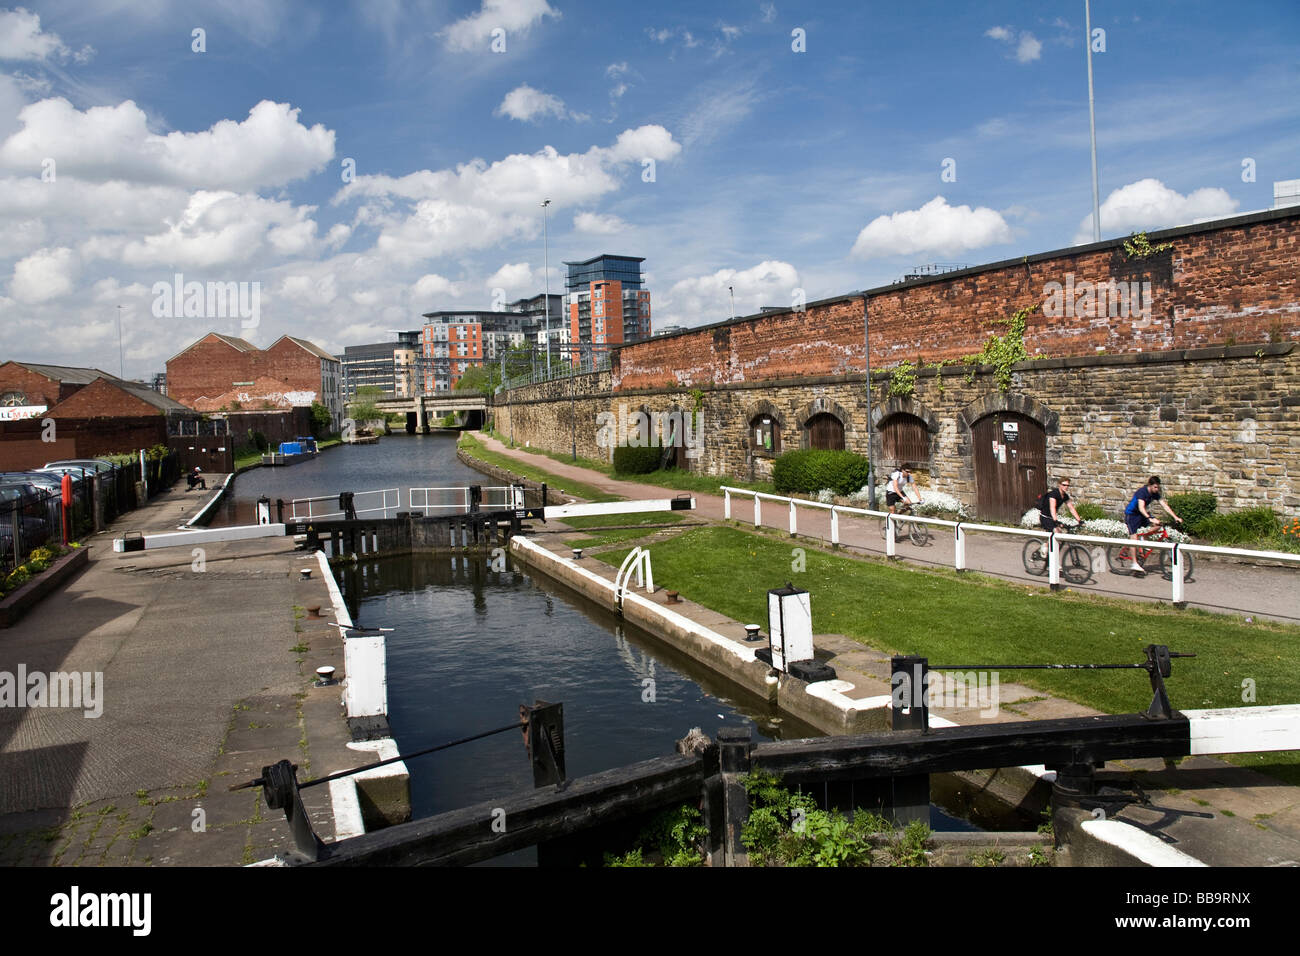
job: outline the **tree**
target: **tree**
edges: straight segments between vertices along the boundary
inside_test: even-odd
[[[467,368],[462,374],[455,386],[455,390],[468,390],[492,393],[499,382],[499,370],[494,366],[490,368],[482,365],[475,365]]]
[[[376,402],[386,396],[383,390],[374,386],[364,386],[357,389],[353,401],[347,405],[349,417],[359,422],[378,420],[384,420],[385,414],[377,407]]]
[[[313,401],[311,408],[312,432],[317,437],[329,433],[332,422],[332,417],[328,408],[319,402]]]

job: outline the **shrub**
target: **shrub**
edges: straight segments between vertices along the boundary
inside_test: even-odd
[[[1227,514],[1217,514],[1204,518],[1198,526],[1198,535],[1217,545],[1229,547],[1256,542],[1278,534],[1281,526],[1278,517],[1271,509],[1265,506]]]
[[[1185,529],[1195,535],[1202,536],[1201,525],[1207,519],[1215,515],[1217,507],[1217,499],[1213,494],[1206,492],[1191,492],[1169,496],[1168,505],[1183,519]]]
[[[848,495],[860,489],[868,480],[869,466],[866,458],[851,452],[808,449],[784,453],[773,464],[773,483],[778,494],[803,493],[816,494],[827,487],[839,495]]]
[[[1080,517],[1083,521],[1098,520],[1105,519],[1109,517],[1105,510],[1102,506],[1092,503],[1082,503],[1074,502],[1077,511]],[[1175,508],[1176,511],[1180,510]]]
[[[621,445],[614,448],[613,463],[614,471],[618,474],[645,474],[658,470],[664,449],[657,445],[645,447],[633,447]]]

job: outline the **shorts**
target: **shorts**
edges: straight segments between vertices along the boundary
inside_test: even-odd
[[[1048,532],[1054,532],[1057,523],[1051,519],[1049,515],[1040,512],[1040,524],[1042,529]]]
[[[887,491],[886,496],[886,505],[891,507],[904,500],[901,496],[891,491]]]
[[[1144,516],[1140,513],[1134,513],[1130,514],[1126,513],[1125,517],[1128,530],[1130,534],[1136,533],[1143,528],[1151,524],[1150,519]]]

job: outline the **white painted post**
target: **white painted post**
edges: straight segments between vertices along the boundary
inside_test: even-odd
[[[839,544],[839,527],[838,512],[836,508],[832,506],[831,513],[831,542],[834,546]]]
[[[653,579],[650,554],[647,550],[643,550],[643,559],[645,574],[645,580],[644,587],[647,592],[652,593],[655,591]]]
[[[731,495],[730,491],[724,489],[724,519],[731,520]]]
[[[962,571],[966,569],[966,545],[965,534],[961,526],[960,522],[958,522],[955,531],[955,570]]]
[[[896,540],[894,516],[891,512],[886,519],[886,555],[891,558],[896,557]]]
[[[1049,539],[1049,584],[1051,588],[1056,589],[1060,583],[1060,545],[1054,532]]]
[[[761,526],[761,509],[759,496],[755,493],[754,500],[754,525],[756,528]]]
[[[796,508],[794,500],[792,499],[789,504],[789,532],[792,537],[796,535],[797,530],[796,513]]]
[[[1184,584],[1184,575],[1182,561],[1181,549],[1176,545],[1173,549],[1172,578],[1172,601],[1177,606],[1185,603]]]

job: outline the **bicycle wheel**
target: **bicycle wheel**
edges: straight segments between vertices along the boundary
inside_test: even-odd
[[[1078,585],[1086,583],[1091,577],[1092,572],[1091,557],[1088,551],[1082,545],[1072,544],[1065,547],[1061,553],[1061,574],[1068,582]]]
[[[1173,558],[1172,551],[1161,549],[1160,554],[1160,567],[1162,575],[1166,580],[1172,581],[1173,575]],[[1180,552],[1179,556],[1183,569],[1184,582],[1192,578],[1193,560],[1192,555],[1185,552]]]
[[[1109,568],[1112,573],[1130,573],[1133,553],[1132,545],[1110,545],[1106,551],[1107,559]]]
[[[927,526],[914,522],[909,522],[908,534],[913,544],[919,547],[924,547],[929,543],[931,534]]]
[[[1045,552],[1039,552],[1044,543],[1036,539],[1031,539],[1025,543],[1022,555],[1023,564],[1028,573],[1040,576],[1047,574],[1049,558]]]

